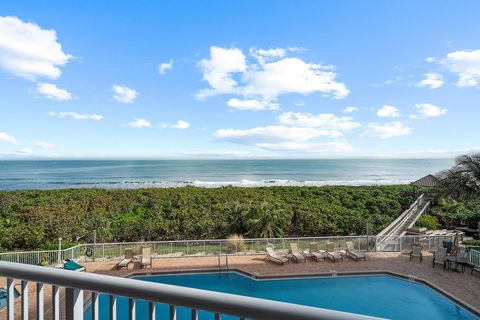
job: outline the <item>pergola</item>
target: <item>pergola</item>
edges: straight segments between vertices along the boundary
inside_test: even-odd
[[[440,180],[438,178],[431,174],[430,174],[410,183],[410,185],[414,187],[414,191],[417,192],[419,187],[427,187],[431,188],[436,187],[439,183]]]

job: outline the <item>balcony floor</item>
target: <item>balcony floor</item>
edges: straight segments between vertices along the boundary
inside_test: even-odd
[[[432,270],[432,255],[424,252],[424,259],[421,264],[417,260],[409,261],[409,257],[401,253],[367,253],[367,261],[355,261],[346,257],[344,262],[335,263],[328,261],[314,262],[310,260],[306,263],[292,263],[281,266],[265,260],[263,256],[229,256],[229,263],[230,269],[234,269],[260,277],[324,274],[348,272],[372,272],[385,271],[407,276],[413,276],[419,279],[424,280],[476,309],[480,311],[480,273],[470,274],[470,267],[464,274],[444,270],[437,266]],[[198,270],[216,270],[218,266],[218,257],[181,257],[179,258],[171,258],[153,259],[153,268],[140,269],[138,264],[130,264],[129,269],[115,270],[115,262],[94,262],[82,263],[87,267],[87,271],[97,273],[124,277],[137,273],[148,273],[176,272]],[[51,296],[51,287],[45,286],[45,309],[50,316]],[[31,307],[32,317],[36,306],[34,293],[35,289],[31,286],[29,299]],[[16,303],[16,314],[20,315],[20,298]],[[5,317],[6,307],[0,311],[0,320]],[[5,286],[5,279],[0,279],[0,286]]]

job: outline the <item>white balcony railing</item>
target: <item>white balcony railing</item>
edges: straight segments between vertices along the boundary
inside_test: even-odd
[[[129,301],[128,319],[136,319],[136,303],[141,300],[149,302],[148,320],[156,319],[157,303],[169,305],[169,320],[177,319],[177,307],[184,307],[191,310],[191,319],[198,320],[199,310],[207,311],[214,314],[216,320],[220,320],[223,314],[245,319],[262,319],[331,320],[373,320],[379,318],[300,305],[267,300],[243,296],[183,287],[117,277],[86,273],[82,273],[52,268],[5,262],[0,262],[0,277],[7,277],[7,320],[12,320],[16,319],[14,304],[14,280],[21,280],[21,319],[28,319],[31,306],[35,307],[36,319],[43,320],[45,307],[44,292],[47,286],[52,286],[52,319],[60,319],[61,314],[65,314],[65,318],[69,320],[77,320],[84,319],[85,314],[84,305],[84,294],[91,291],[91,301],[92,319],[99,320],[99,294],[109,294],[109,313],[112,320],[117,320],[117,296],[127,297]],[[36,283],[36,304],[30,304],[28,300],[29,294],[29,285],[32,282]],[[65,309],[63,313],[60,304],[60,287],[65,287]]]

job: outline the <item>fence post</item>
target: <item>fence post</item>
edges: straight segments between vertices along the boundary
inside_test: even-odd
[[[62,243],[62,239],[61,237],[57,240],[59,240],[58,252],[58,256],[57,263],[60,264],[62,263],[62,256],[61,249]]]

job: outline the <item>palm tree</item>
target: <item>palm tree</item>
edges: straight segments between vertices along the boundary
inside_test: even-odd
[[[451,196],[455,198],[465,199],[480,198],[480,153],[475,153],[470,155],[467,154],[457,157],[455,161],[455,165],[451,168],[443,172],[440,182],[441,193]]]
[[[290,222],[290,217],[287,212],[275,206],[268,203],[263,203],[258,206],[253,206],[249,213],[250,217],[247,223],[249,227],[247,234],[254,237],[269,238],[283,236],[285,230]]]

